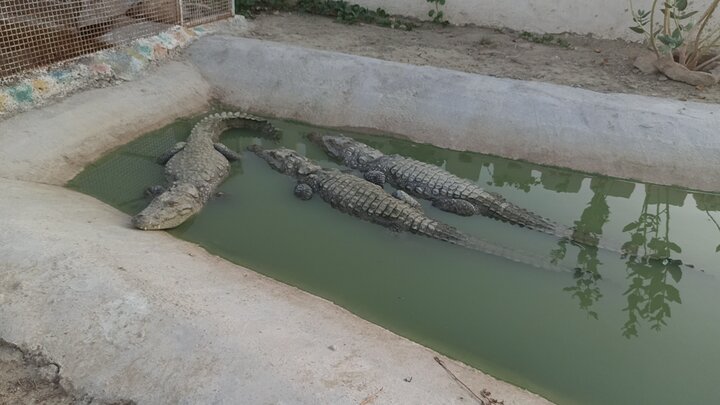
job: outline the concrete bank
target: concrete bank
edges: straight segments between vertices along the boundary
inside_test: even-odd
[[[112,87],[91,90],[73,95],[60,102],[0,121],[0,177],[54,184],[63,184],[72,178],[86,166],[111,149],[124,144],[148,131],[162,127],[179,118],[197,113],[207,108],[212,90],[190,63],[171,62],[148,74],[139,80]]]
[[[59,187],[0,179],[0,212],[13,214],[0,216],[0,338],[19,345],[37,347],[61,366],[61,375],[94,397],[131,399],[141,404],[207,404],[264,403],[351,404],[366,403],[409,404],[474,403],[467,393],[432,358],[438,354],[359,318],[329,302],[270,279],[209,254],[197,246],[176,239],[163,232],[141,232],[130,228],[127,216],[87,196]],[[546,404],[545,400],[456,362],[445,359],[447,366],[477,393],[486,388],[507,404]]]
[[[716,136],[720,121],[720,106],[630,95],[604,94],[558,85],[495,78],[430,67],[415,66],[350,55],[313,50],[262,41],[222,36],[210,36],[201,39],[188,48],[189,58],[211,84],[222,101],[260,114],[301,120],[319,125],[362,128],[398,134],[417,141],[460,150],[468,150],[613,176],[669,185],[677,185],[709,191],[720,191],[720,138]]]

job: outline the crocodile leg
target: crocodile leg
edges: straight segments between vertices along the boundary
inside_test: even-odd
[[[314,193],[313,189],[309,185],[305,183],[299,182],[295,187],[293,192],[296,197],[302,200],[310,200]]]
[[[478,214],[478,209],[471,203],[465,200],[460,199],[446,198],[442,198],[433,200],[432,205],[437,208],[444,211],[454,213],[458,215],[465,216],[472,216]]]
[[[164,153],[157,158],[157,163],[164,165],[174,156],[179,152],[186,146],[186,142],[177,142],[174,146]]]
[[[392,194],[393,197],[408,204],[417,209],[422,211],[422,205],[414,198],[405,192],[401,190],[395,190]]]
[[[160,185],[155,185],[150,187],[149,187],[145,190],[145,194],[150,197],[154,198],[163,193],[166,191],[165,187],[164,187]]]
[[[384,173],[382,171],[374,170],[370,170],[372,171],[365,172],[364,175],[365,180],[378,185],[382,187],[386,181],[386,177]]]
[[[242,156],[238,153],[229,148],[225,145],[221,143],[215,143],[214,145],[214,149],[223,155],[229,162],[240,160]]]

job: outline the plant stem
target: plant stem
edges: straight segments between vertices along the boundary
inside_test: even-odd
[[[699,28],[693,45],[693,49],[691,53],[691,57],[689,61],[688,65],[694,66],[698,62],[700,57],[699,46],[702,34],[707,24],[714,12],[720,2],[720,0],[714,0],[712,4],[708,8],[700,19],[701,23],[700,28]]]
[[[650,29],[650,42],[653,50],[658,58],[660,58],[660,53],[658,49],[657,48],[655,41],[655,36],[654,18],[658,0],[653,0],[652,6],[651,6]]]
[[[720,232],[720,224],[714,218],[710,213],[710,212],[706,210],[707,211],[705,211],[708,216],[718,229]]]
[[[697,66],[696,69],[697,70],[701,70],[705,67],[714,62],[720,59],[720,54],[719,54]]]

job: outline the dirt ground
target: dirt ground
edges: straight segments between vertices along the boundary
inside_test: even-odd
[[[50,362],[41,355],[37,353],[24,352],[13,345],[0,341],[0,405],[19,405],[32,404],[55,405],[77,405],[81,404],[104,405],[134,405],[130,401],[116,401],[112,402],[97,400],[79,392],[63,381],[59,374],[60,368],[57,364]]]
[[[341,52],[418,65],[428,65],[505,78],[550,82],[602,92],[627,93],[715,103],[720,102],[720,85],[710,88],[699,88],[668,80],[663,75],[642,73],[633,66],[634,58],[645,48],[641,45],[618,40],[603,40],[568,34],[554,35],[552,44],[533,43],[517,32],[472,26],[446,27],[426,23],[410,32],[364,24],[348,25],[338,23],[330,18],[294,13],[279,13],[275,15],[261,15],[254,19],[247,37],[293,44],[312,48]],[[556,44],[560,39],[566,46]]]

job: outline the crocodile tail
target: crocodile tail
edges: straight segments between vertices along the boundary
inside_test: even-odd
[[[208,115],[198,122],[194,127],[190,136],[209,136],[213,142],[217,142],[221,134],[225,131],[231,128],[245,128],[258,131],[264,134],[264,136],[273,139],[278,139],[282,133],[267,120],[250,114],[239,112],[222,112]]]
[[[540,269],[554,271],[565,271],[570,272],[575,270],[573,268],[560,265],[552,261],[550,258],[530,253],[520,250],[513,249],[480,239],[473,239],[468,241],[466,247],[485,253],[505,258],[511,261]]]
[[[561,227],[550,220],[516,205],[508,201],[502,196],[496,193],[484,191],[476,205],[482,207],[487,207],[485,212],[481,213],[487,216],[504,222],[540,231],[554,233],[558,232]]]
[[[546,270],[557,271],[572,271],[572,268],[560,266],[554,263],[548,258],[513,249],[484,240],[468,236],[452,226],[442,223],[433,221],[425,226],[421,226],[416,230],[412,228],[412,232],[425,236],[454,244],[462,247],[497,256],[519,263]]]
[[[464,234],[452,226],[432,220],[426,219],[417,228],[413,227],[409,230],[414,233],[435,239],[463,246],[466,244],[469,239],[467,235]]]

